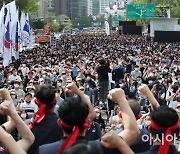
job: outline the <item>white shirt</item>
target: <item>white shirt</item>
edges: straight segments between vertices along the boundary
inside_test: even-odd
[[[23,76],[27,75],[28,71],[29,71],[29,68],[27,67],[21,67],[21,69]]]
[[[172,100],[175,98],[173,96],[173,99],[172,99],[168,102],[167,102],[169,107],[175,109],[176,109],[177,104],[177,100]],[[169,88],[166,93],[166,100],[171,96],[175,94],[171,92],[170,92]]]
[[[30,103],[25,102],[20,104],[20,110],[23,111],[23,110],[27,111],[27,113],[30,119],[32,116],[33,116],[36,111],[37,113],[38,107],[32,100]]]
[[[19,75],[15,75],[15,77],[13,74],[9,76],[9,81],[17,81],[21,82],[22,80],[20,76]]]

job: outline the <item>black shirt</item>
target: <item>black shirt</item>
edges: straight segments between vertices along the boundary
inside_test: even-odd
[[[97,72],[99,81],[108,81],[108,73],[112,71],[111,70],[108,66],[103,65],[105,66],[101,66],[97,67],[96,72]]]
[[[96,122],[92,121],[90,128],[86,131],[86,137],[89,141],[101,139],[101,130],[100,125]]]
[[[105,123],[103,118],[99,118],[97,119],[97,118],[93,120],[98,123],[99,125],[100,123],[101,128],[102,129],[100,130],[105,129]]]
[[[115,149],[108,149],[102,146],[100,141],[98,140],[90,141],[88,142],[86,138],[81,136],[82,137],[78,137],[76,141],[77,144],[77,142],[80,143],[88,143],[95,147],[99,150],[100,154],[118,154],[121,152],[119,152]],[[63,136],[61,140],[51,144],[48,144],[40,146],[39,149],[36,154],[57,154],[58,151],[60,147],[64,142],[66,138],[64,137]]]
[[[29,148],[28,154],[34,154],[37,150],[39,146],[44,144],[56,142],[56,141],[60,140],[63,135],[62,129],[58,127],[57,122],[58,117],[57,116],[56,114],[51,112],[52,113],[46,113],[46,115],[42,122],[38,124],[34,125],[34,128],[33,126],[32,131],[35,137],[35,140],[33,144],[30,149]]]

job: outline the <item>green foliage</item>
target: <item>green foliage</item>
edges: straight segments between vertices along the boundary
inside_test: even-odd
[[[61,14],[63,15],[59,15],[57,16],[54,14],[56,13],[48,12],[45,16],[44,22],[51,25],[52,26],[52,30],[56,32],[61,32],[59,31],[65,30],[67,31],[71,29],[72,27],[72,23],[68,16]]]
[[[44,27],[44,21],[43,21],[40,19],[36,20],[31,22],[33,23],[30,23],[32,28],[35,29],[43,29]]]
[[[87,16],[89,17],[80,17],[76,18],[73,20],[72,21],[73,28],[77,28],[81,29],[85,27],[92,27],[93,24],[93,20],[92,16]]]
[[[51,23],[52,31],[55,32],[59,32],[60,27],[60,23],[55,20]]]
[[[72,24],[73,28],[76,28],[81,29],[87,27],[93,27],[95,25],[104,26],[104,20],[105,22],[104,16],[101,15],[100,17],[100,15],[98,16],[93,20],[93,16],[89,15],[91,16],[84,17],[74,18],[76,19],[72,20]]]
[[[38,7],[38,4],[36,0],[16,0],[16,4],[19,9],[27,13],[28,12],[32,12],[37,11]],[[0,0],[0,7],[2,7],[3,3],[7,4],[8,3],[14,0]]]

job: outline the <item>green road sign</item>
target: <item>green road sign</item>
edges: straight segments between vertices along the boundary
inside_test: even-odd
[[[126,8],[126,15],[128,19],[137,19],[150,18],[155,17],[155,5],[153,4],[128,4]]]
[[[120,18],[119,17],[115,17],[114,22],[115,25],[119,25]]]

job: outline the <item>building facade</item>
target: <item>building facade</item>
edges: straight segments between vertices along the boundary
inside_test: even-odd
[[[39,4],[38,11],[38,18],[44,18],[45,15],[48,11],[48,2],[45,0],[38,0]]]
[[[100,14],[102,15],[106,14],[105,10],[108,6],[109,7],[110,0],[100,0]]]
[[[58,15],[63,14],[68,15],[68,0],[54,0],[54,11],[56,15]]]
[[[71,18],[69,19],[74,19],[80,17],[86,17],[88,14],[88,1],[90,0],[54,0],[54,10],[56,14],[56,15],[63,14],[64,14]]]

